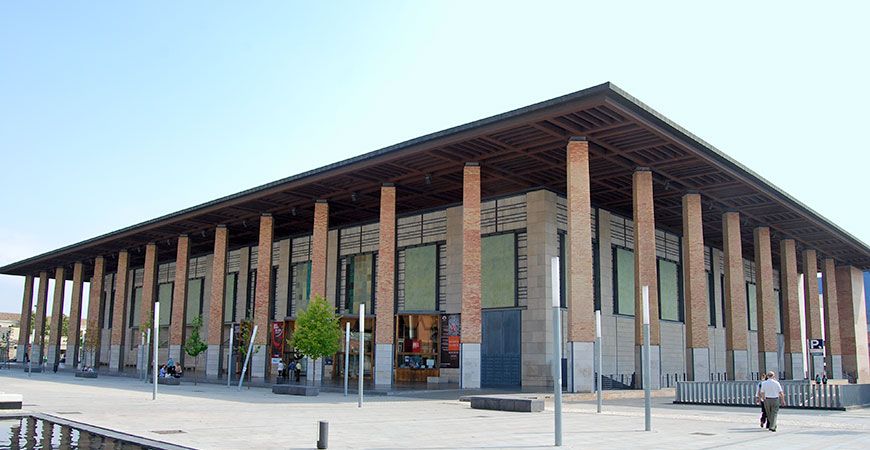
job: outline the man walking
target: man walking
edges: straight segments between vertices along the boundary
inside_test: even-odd
[[[767,415],[767,427],[771,432],[775,432],[777,427],[777,417],[780,406],[785,406],[785,402],[784,393],[780,383],[775,378],[776,374],[772,371],[767,372],[767,379],[761,383],[760,392],[760,396],[763,396],[764,407]]]

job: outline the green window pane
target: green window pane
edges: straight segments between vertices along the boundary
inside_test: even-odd
[[[202,293],[203,279],[198,279],[188,280],[188,285],[185,322],[188,324],[192,324],[194,319],[201,314],[202,300]]]
[[[140,319],[141,315],[140,311],[142,303],[142,287],[138,287],[133,289],[133,297],[131,301],[131,305],[130,324],[131,327],[138,327],[141,323]]]
[[[405,263],[404,272],[405,276],[404,299],[404,309],[409,311],[420,310],[435,310],[437,297],[437,250],[436,245],[428,245],[428,246],[409,248],[405,250]]]
[[[751,283],[747,283],[746,289],[747,301],[748,323],[749,330],[757,330],[757,312],[756,314],[757,306],[757,294],[756,285]]]
[[[774,297],[776,301],[775,304],[776,328],[776,333],[782,333],[782,329],[781,306],[781,293],[778,289],[774,291]]]
[[[158,286],[158,299],[160,306],[159,314],[160,318],[160,326],[167,326],[170,324],[173,294],[174,287],[174,283],[163,283]]]
[[[294,311],[296,315],[307,307],[310,296],[310,281],[311,261],[298,263],[293,266],[292,295],[292,300],[294,305]]]
[[[616,275],[615,280],[617,284],[616,295],[617,293],[617,313],[625,315],[635,315],[635,294],[634,286],[635,282],[634,257],[634,253],[630,250],[616,247],[615,254]]]
[[[351,266],[348,272],[348,287],[350,288],[348,294],[348,304],[353,306],[350,312],[354,314],[359,314],[359,304],[366,304],[367,310],[370,310],[373,287],[374,276],[373,263],[373,254],[363,254],[351,257]]]
[[[234,317],[235,301],[236,293],[237,273],[230,273],[225,276],[223,318],[224,322],[234,322]]]
[[[516,246],[514,234],[503,234],[486,237],[482,239],[481,271],[482,293],[481,306],[485,308],[504,307],[512,307],[516,305]]]
[[[680,321],[679,300],[679,274],[678,265],[674,262],[663,260],[659,260],[658,269],[658,274],[660,314],[660,318],[664,320]]]

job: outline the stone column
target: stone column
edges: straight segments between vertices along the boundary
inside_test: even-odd
[[[274,229],[274,219],[271,214],[262,214],[260,218],[257,267],[257,275],[253,316],[254,324],[260,328],[254,341],[254,353],[251,357],[251,375],[253,379],[263,380],[269,372],[271,353],[269,344],[272,331],[269,316],[269,304],[273,287],[271,274],[272,270],[272,253]]]
[[[837,295],[837,290],[835,261],[831,258],[825,258],[822,271],[824,307],[825,315],[824,319],[825,327],[825,350],[828,375],[830,379],[839,379],[843,378],[842,354]]]
[[[77,368],[81,357],[80,352],[82,310],[83,288],[83,272],[84,268],[82,262],[75,262],[73,268],[73,274],[69,321],[67,340],[66,363],[67,367],[73,368]]]
[[[783,307],[781,313],[783,322],[784,354],[785,365],[784,370],[786,379],[801,379],[805,378],[804,362],[802,350],[800,314],[799,309],[797,259],[795,245],[795,241],[791,239],[783,239],[780,243],[780,255],[781,261],[780,266],[782,303]]]
[[[379,229],[379,244],[377,274],[377,286],[375,306],[376,319],[375,328],[375,349],[374,353],[375,361],[374,380],[376,386],[388,386],[392,385],[393,365],[394,315],[396,252],[396,187],[391,183],[386,183],[381,187]]]
[[[648,167],[638,167],[633,174],[633,203],[635,270],[635,363],[637,379],[642,380],[643,312],[642,286],[649,286],[650,356],[651,373],[650,378],[652,389],[660,389],[661,383],[660,324],[659,319],[657,277],[657,268],[653,192],[652,173]]]
[[[31,328],[30,324],[32,312],[33,290],[33,284],[34,280],[32,275],[25,275],[25,281],[22,308],[19,323],[19,333],[18,346],[16,352],[16,361],[23,362],[27,352],[27,348],[30,344]]]
[[[60,349],[62,333],[62,323],[65,288],[65,267],[58,267],[55,271],[55,280],[52,312],[49,333],[49,341],[47,344],[48,368],[56,371],[60,358]]]
[[[185,234],[179,236],[177,243],[176,267],[171,311],[169,335],[169,357],[174,359],[174,361],[183,365],[183,354],[182,347],[185,339],[186,331],[186,308],[189,271],[190,245],[189,237]]]
[[[137,370],[142,371],[146,371],[149,366],[150,346],[141,346],[144,337],[153,322],[153,306],[156,300],[157,288],[157,246],[154,242],[146,244],[145,258],[143,272],[143,277],[142,296],[140,308],[139,336],[133,337],[140,346],[138,354],[137,365]]]
[[[109,370],[112,372],[122,372],[124,368],[124,357],[123,353],[125,336],[126,320],[127,287],[129,267],[129,255],[127,250],[123,250],[119,252],[117,260],[117,270],[115,278],[115,297],[112,321],[109,362]]]
[[[83,364],[96,369],[99,365],[99,351],[101,343],[101,312],[103,307],[102,300],[102,294],[104,290],[105,264],[105,260],[103,256],[95,257],[93,273],[90,284],[88,312],[85,340],[85,356]]]
[[[777,323],[776,311],[778,300],[774,294],[772,256],[771,250],[770,231],[769,227],[757,227],[754,231],[754,242],[756,274],[757,310],[757,329],[759,372],[773,371],[778,374],[780,370],[778,362]]]
[[[870,383],[870,355],[868,355],[868,336],[864,294],[863,275],[859,269],[851,266],[841,266],[836,268],[836,283],[838,303],[837,307],[839,316],[843,371],[846,377],[854,379],[857,384]]]
[[[739,212],[726,212],[723,216],[723,236],[725,281],[724,286],[725,291],[726,339],[726,372],[729,380],[749,380],[748,337],[746,297],[744,266],[742,255],[742,248]]]
[[[818,269],[817,254],[815,250],[808,249],[803,251],[804,294],[805,318],[805,328],[806,330],[805,339],[823,339],[821,327],[819,290],[818,281]],[[809,354],[809,377],[813,379],[816,373],[820,373],[824,370],[823,366],[824,360],[822,355],[815,355]]]
[[[591,392],[594,388],[594,362],[593,358],[595,334],[593,263],[589,163],[588,143],[585,137],[572,137],[568,143],[566,159],[567,173],[567,241],[568,248],[566,266],[568,273],[565,291],[567,295],[568,317],[567,325],[568,339],[568,349],[571,384],[568,388],[573,392]],[[539,264],[549,265],[550,261],[538,261]]]
[[[44,350],[45,340],[45,326],[48,291],[48,271],[41,271],[39,275],[39,282],[37,294],[36,316],[33,320],[34,325],[31,333],[33,333],[32,347],[30,355],[33,362],[41,366],[45,354]]]
[[[221,354],[224,308],[227,268],[228,232],[226,225],[218,225],[215,231],[215,237],[213,257],[211,287],[207,329],[206,374],[207,378],[219,378],[222,358]]]
[[[710,375],[709,333],[708,329],[707,276],[705,265],[701,195],[695,192],[691,192],[684,195],[682,199],[683,217],[683,265],[682,263],[686,316],[686,365],[690,379],[694,381],[709,381]]]
[[[470,162],[465,165],[463,173],[463,220],[462,275],[461,337],[460,356],[461,384],[462,389],[476,389],[481,387],[481,233],[481,169],[479,163]]]
[[[327,297],[326,287],[328,230],[329,224],[329,204],[324,200],[318,200],[315,204],[313,230],[311,248],[311,272],[310,291],[312,298],[316,295]]]

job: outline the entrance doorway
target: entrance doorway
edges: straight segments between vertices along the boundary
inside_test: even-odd
[[[521,310],[512,309],[510,310],[498,310],[482,311],[481,323],[482,327],[481,360],[481,385],[485,387],[521,387]]]

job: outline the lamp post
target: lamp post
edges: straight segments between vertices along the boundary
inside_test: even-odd
[[[554,421],[554,436],[555,446],[562,446],[562,418],[561,353],[562,353],[561,346],[562,339],[561,324],[560,277],[559,257],[552,257],[551,262],[553,327],[553,343],[554,341],[552,360],[552,365],[554,389],[554,406],[555,410]]]

